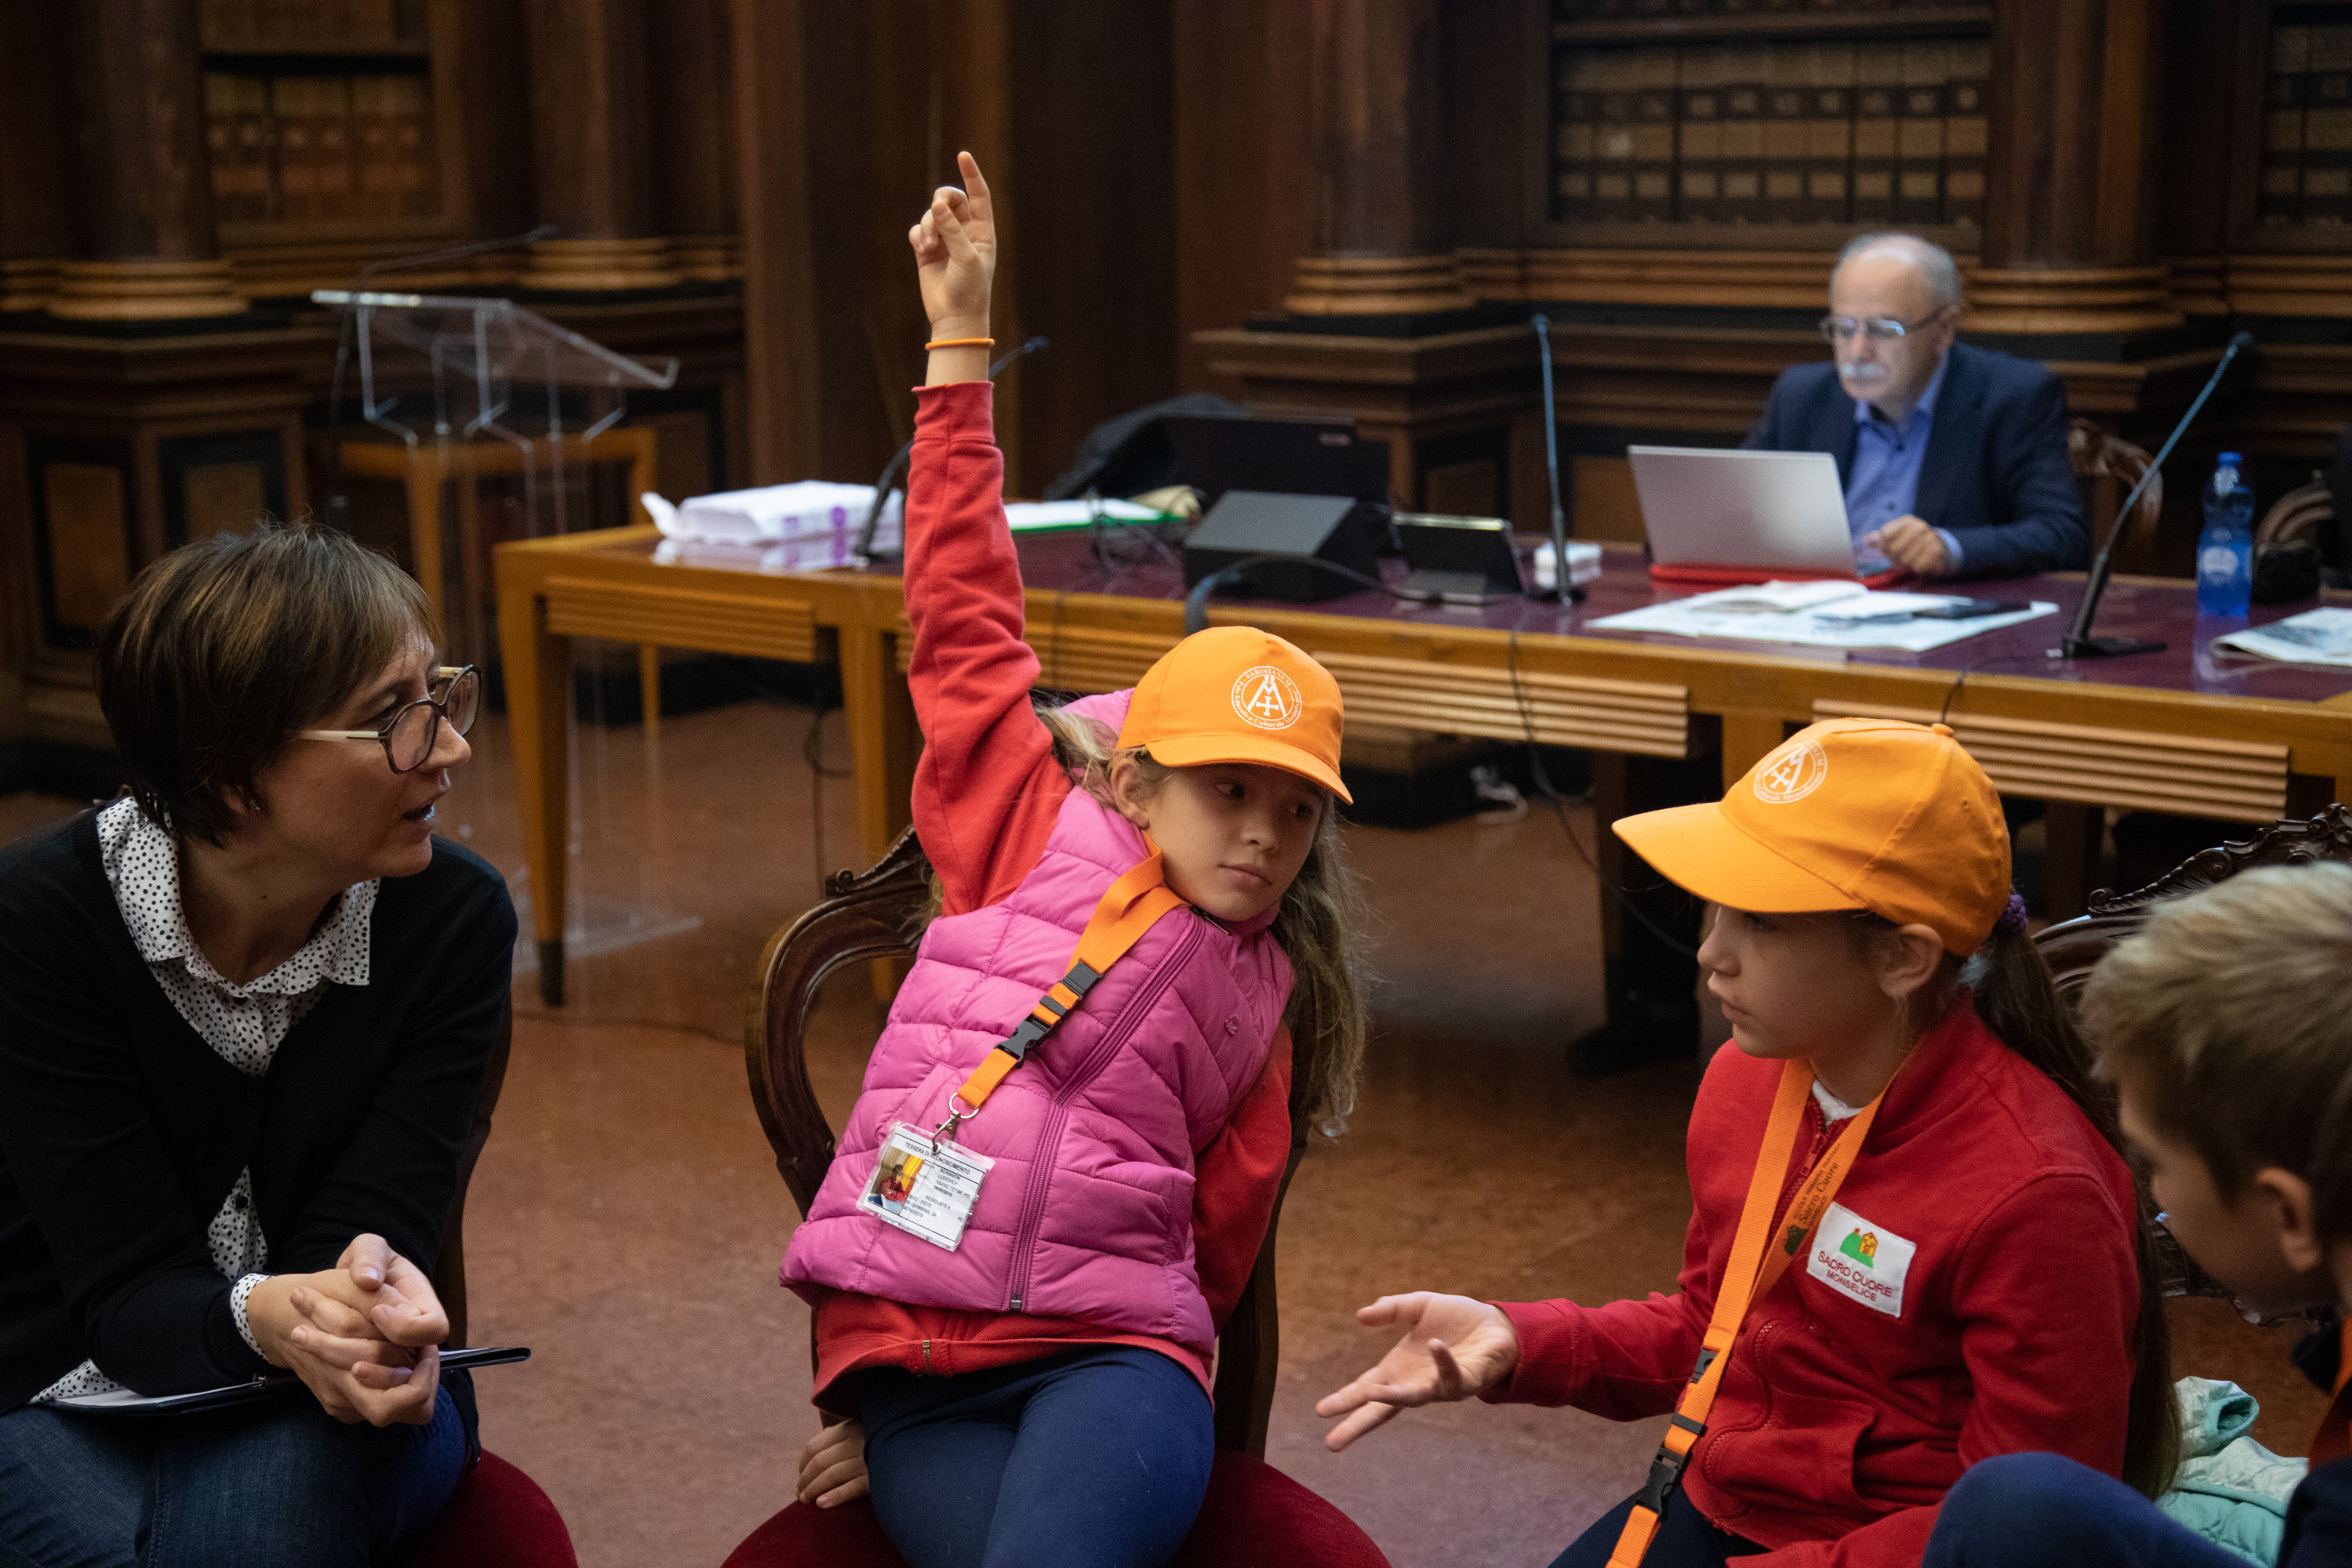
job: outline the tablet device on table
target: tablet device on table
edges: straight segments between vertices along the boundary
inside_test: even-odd
[[[1834,458],[1825,453],[1630,446],[1628,450],[1656,576],[1725,583],[1797,577],[1856,577],[1857,564]]]

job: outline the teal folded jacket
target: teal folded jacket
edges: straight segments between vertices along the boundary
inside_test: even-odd
[[[2255,1399],[2232,1383],[2185,1376],[2176,1385],[2182,1433],[2182,1460],[2171,1489],[2157,1500],[2158,1509],[2184,1527],[2264,1568],[2273,1568],[2277,1560],[2289,1497],[2306,1475],[2306,1460],[2275,1455],[2247,1436],[2260,1410]]]

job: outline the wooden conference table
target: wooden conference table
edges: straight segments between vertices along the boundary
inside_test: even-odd
[[[2080,574],[1975,585],[1986,596],[2056,601],[2060,615],[1969,637],[1927,653],[1828,650],[1593,630],[1590,623],[1658,598],[1637,552],[1612,552],[1587,602],[1567,607],[1518,600],[1464,607],[1403,603],[1370,591],[1318,604],[1216,601],[1212,621],[1256,624],[1295,641],[1330,668],[1342,687],[1349,724],[1588,748],[1596,754],[1597,806],[1604,821],[1646,803],[1625,798],[1624,758],[1717,756],[1727,785],[1796,727],[1833,715],[1948,719],[2004,793],[2048,801],[2053,910],[2079,910],[2096,858],[2098,811],[2115,805],[2260,823],[2352,797],[2352,673],[2214,655],[2208,643],[2228,626],[2197,623],[2191,585],[2172,580],[2116,579],[2103,603],[2099,630],[2168,639],[2164,653],[2079,662],[2048,657],[2081,595]],[[847,568],[782,574],[701,559],[657,564],[656,531],[644,527],[519,542],[496,550],[501,650],[545,1000],[562,1002],[572,637],[839,665],[851,744],[861,854],[877,858],[904,825],[919,739],[903,674],[910,642],[896,574]],[[1121,567],[1102,563],[1084,532],[1025,536],[1019,544],[1027,592],[1027,633],[1049,688],[1098,692],[1129,685],[1181,635],[1181,577],[1171,554]],[[1601,900],[1608,951],[1619,951],[1619,900]],[[1601,833],[1602,875],[1614,879],[1621,863],[1613,834]],[[2256,610],[2259,624],[2310,606]]]

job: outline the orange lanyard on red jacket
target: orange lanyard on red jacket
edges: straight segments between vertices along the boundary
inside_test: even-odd
[[[1687,1458],[1703,1434],[1739,1327],[1753,1303],[1766,1297],[1807,1241],[1853,1163],[1884,1097],[1884,1091],[1849,1121],[1844,1130],[1811,1169],[1778,1226],[1773,1221],[1814,1077],[1807,1062],[1786,1061],[1713,1314],[1695,1366],[1643,1489],[1609,1560],[1609,1568],[1634,1568],[1642,1562]]]
[[[2332,1461],[2352,1457],[2352,1394],[2347,1391],[2352,1388],[2352,1319],[2348,1319],[2340,1326],[2339,1361],[2329,1405],[2309,1447],[2309,1467],[2314,1469]]]
[[[1040,998],[1010,1037],[993,1047],[951,1099],[949,1116],[934,1135],[951,1137],[958,1125],[976,1114],[993,1090],[1081,1000],[1113,963],[1125,955],[1162,916],[1186,904],[1165,882],[1161,854],[1147,837],[1148,857],[1118,879],[1101,897],[1076,946],[1066,974]]]

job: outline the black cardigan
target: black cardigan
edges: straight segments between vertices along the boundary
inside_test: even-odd
[[[471,852],[437,837],[425,871],[383,881],[372,916],[369,985],[329,984],[257,1080],[231,1067],[181,1017],[134,947],[102,869],[94,811],[0,850],[0,1415],[16,1408],[89,1357],[110,1377],[142,1394],[178,1392],[243,1381],[265,1368],[234,1327],[229,1282],[212,1266],[205,1230],[248,1164],[272,1272],[331,1268],[354,1235],[371,1230],[428,1269],[437,1258],[459,1160],[509,985],[515,916],[500,875]]]

